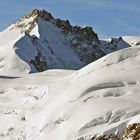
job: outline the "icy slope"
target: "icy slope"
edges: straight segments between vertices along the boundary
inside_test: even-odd
[[[103,51],[99,47],[99,40],[97,34],[93,31],[91,27],[86,27],[72,26],[67,19],[66,21],[54,18],[51,14],[44,10],[41,11],[36,9],[30,13],[24,16],[14,24],[10,25],[7,29],[0,33],[0,54],[3,54],[0,57],[0,73],[25,73],[43,71],[47,69],[57,68],[74,69],[78,69],[82,67],[95,60],[96,60],[104,55]]]
[[[140,93],[139,95],[140,87],[140,47],[132,47],[108,55],[100,59],[77,71],[55,70],[49,70],[45,72],[35,74],[31,74],[21,77],[21,78],[1,76],[0,79],[0,121],[1,119],[0,128],[0,139],[3,140],[15,139],[24,140],[86,140],[91,140],[92,137],[104,134],[113,134],[118,132],[121,136],[123,129],[129,124],[140,122]]]

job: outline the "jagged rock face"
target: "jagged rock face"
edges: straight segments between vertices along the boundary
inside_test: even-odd
[[[58,26],[57,27],[62,29],[64,33],[67,33],[72,32],[72,26],[69,21],[69,20],[64,21],[66,20],[62,20],[59,18],[54,21],[54,25]]]
[[[47,66],[45,57],[43,57],[41,52],[38,50],[38,53],[36,57],[35,55],[35,58],[30,61],[31,65],[32,63],[33,65],[36,69],[38,72],[45,71],[43,70],[47,69]]]
[[[21,28],[21,32],[23,33],[24,32],[30,33],[33,28],[35,27],[35,23],[37,22],[38,18],[40,18],[47,21],[53,20],[55,18],[51,15],[52,14],[44,10],[42,10],[34,9],[32,12],[27,14],[20,19],[15,25],[16,27]],[[32,19],[31,18],[33,19],[25,22],[22,21],[29,19]],[[29,28],[26,28],[27,27]]]
[[[46,12],[48,11],[35,9],[33,11],[25,16],[25,18],[29,18],[32,17],[37,16],[43,19],[48,21],[54,19],[54,17],[50,14],[52,13]]]
[[[95,41],[97,41],[98,45],[100,43],[97,35],[93,30],[92,27],[88,26],[87,26],[83,28],[79,26],[72,26],[69,21],[70,20],[62,20],[58,18],[59,19],[56,19],[54,23],[57,27],[62,29],[64,33],[68,34],[69,33],[74,33],[77,37],[78,38],[81,40],[86,40],[90,42]]]

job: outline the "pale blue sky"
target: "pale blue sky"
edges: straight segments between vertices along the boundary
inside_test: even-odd
[[[58,17],[64,19],[69,19],[72,24],[76,24],[81,25],[83,26],[88,25],[92,26],[95,32],[97,32],[100,38],[105,38],[113,36],[132,35],[140,35],[140,0],[0,0],[0,31],[1,31],[13,22],[19,19],[20,17],[29,12],[33,9],[36,8],[48,10],[50,12],[56,17]]]

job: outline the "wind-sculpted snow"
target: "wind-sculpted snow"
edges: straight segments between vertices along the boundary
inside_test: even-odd
[[[140,122],[140,93],[139,95],[140,87],[140,75],[139,73],[140,69],[139,62],[140,64],[139,54],[140,50],[139,47],[134,47],[122,50],[108,55],[77,71],[63,70],[50,70],[40,73],[23,75],[18,77],[8,75],[0,76],[0,122],[0,140],[11,140],[9,139],[18,140],[45,140],[43,139],[52,140],[90,140],[103,135],[108,136],[117,134],[121,135],[128,125],[138,123]],[[127,133],[131,132],[128,127]]]

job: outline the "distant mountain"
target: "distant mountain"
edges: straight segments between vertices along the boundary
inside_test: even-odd
[[[103,40],[100,41],[100,47],[105,54],[107,54],[118,50],[130,47],[132,46],[122,38],[124,37],[117,37],[119,38],[114,38]]]
[[[19,20],[13,24],[8,27],[7,29],[0,33],[0,73],[16,73],[26,73],[43,71],[49,69],[59,69],[57,68],[66,69],[79,69],[88,64],[94,61],[111,52],[124,48],[131,46],[131,45],[124,41],[123,38],[113,39],[109,41],[103,41],[99,40],[98,35],[91,29],[93,28],[88,26],[84,27],[76,26],[71,25],[68,20],[62,20],[58,18],[54,18],[48,11],[35,9],[32,12],[24,16]]]

